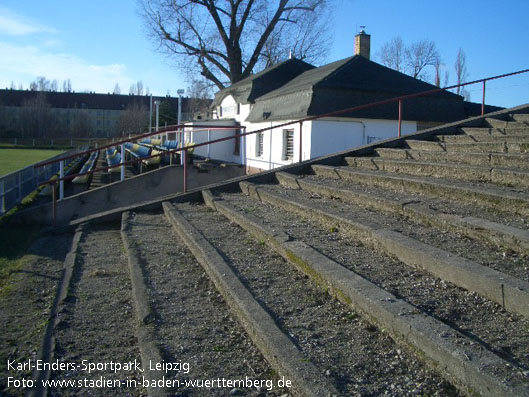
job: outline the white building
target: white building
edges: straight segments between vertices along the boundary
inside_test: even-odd
[[[437,88],[429,84],[388,68],[369,60],[369,36],[362,31],[356,38],[355,56],[334,62],[317,68],[298,59],[290,59],[240,81],[217,93],[212,105],[213,119],[217,122],[232,123],[237,126],[245,127],[247,132],[273,127],[277,128],[248,136],[241,143],[245,150],[239,158],[247,167],[247,172],[258,172],[367,144],[377,140],[395,137],[398,131],[398,104],[394,103],[331,117],[298,123],[297,120],[409,94],[421,92]],[[470,115],[462,97],[449,92],[439,92],[429,96],[405,101],[403,105],[402,134],[408,133],[439,124],[462,119]],[[234,142],[222,152],[216,152],[219,160],[232,161],[236,146]],[[285,126],[280,125],[291,122],[296,123]]]

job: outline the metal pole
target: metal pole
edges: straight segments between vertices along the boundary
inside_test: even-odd
[[[181,148],[184,148],[185,146],[185,128],[182,128],[182,129],[180,133],[181,140],[180,138],[181,144]],[[181,151],[180,154],[180,162],[182,166],[185,164],[184,161],[183,151]]]
[[[481,116],[484,116],[485,112],[485,98],[486,86],[486,82],[487,81],[483,80],[482,88],[483,92],[482,97],[482,101]]]
[[[178,111],[177,122],[179,126],[181,123],[181,102],[182,96],[183,95],[179,94],[178,101]]]
[[[122,182],[125,178],[125,165],[123,164],[125,161],[125,148],[124,144],[121,144],[121,171],[120,179]]]
[[[56,191],[56,182],[53,182],[51,186],[52,188],[52,201],[53,199],[52,206],[52,225],[55,226],[56,224],[56,206],[57,202]]]
[[[211,142],[211,131],[209,128],[207,131],[207,139],[209,143],[210,140]],[[208,143],[207,148],[207,157],[209,160],[210,156],[210,146],[212,146]]]
[[[183,167],[184,173],[183,178],[184,176],[183,185],[183,191],[184,193],[187,192],[187,149],[184,149],[183,152],[180,152],[183,154],[182,158],[184,162]]]
[[[64,198],[64,180],[62,180],[63,177],[64,179],[64,160],[61,160],[60,163],[60,170],[59,174],[61,179],[59,184],[59,200],[63,200]]]
[[[240,140],[240,157],[241,165],[245,166],[245,136],[243,136],[239,138]]]
[[[399,114],[398,127],[398,137],[401,137],[401,133],[402,115],[402,100],[399,99],[398,104],[399,105],[398,110]]]
[[[6,210],[5,205],[5,182],[3,179],[0,183],[1,204],[1,210],[0,214],[4,214]]]
[[[300,121],[300,125],[299,142],[299,162],[303,161],[302,160],[302,127],[303,123],[304,122]]]
[[[149,121],[149,133],[153,132],[152,131],[152,98],[153,100],[152,95],[151,93],[150,100],[150,104]]]
[[[158,131],[159,129],[159,107],[160,101],[155,101],[156,111],[156,127],[155,131]]]

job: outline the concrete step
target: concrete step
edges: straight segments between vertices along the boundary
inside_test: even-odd
[[[320,197],[316,198],[311,192],[288,189],[270,185],[242,186],[243,191],[252,188],[259,189],[248,193],[258,196],[260,200],[321,223],[324,227],[333,228],[376,249],[381,249],[391,255],[395,256],[404,263],[413,267],[419,267],[436,276],[502,305],[510,311],[529,318],[529,277],[523,273],[511,273],[511,266],[496,267],[481,265],[477,261],[485,253],[494,256],[494,251],[474,240],[461,241],[461,237],[456,234],[445,234],[443,243],[440,243],[438,230],[413,221],[412,219],[386,214],[374,213],[355,204]],[[507,305],[505,299],[505,288],[509,289],[510,301]],[[302,215],[302,211],[309,211],[312,215]],[[447,246],[446,242],[452,242],[452,246]],[[461,257],[455,252],[462,252]],[[525,279],[517,278],[522,275]]]
[[[242,182],[241,189],[263,202],[252,205],[233,194],[222,194],[220,201],[218,197],[205,198],[206,202],[275,249],[297,267],[339,299],[362,313],[385,329],[397,340],[406,343],[429,360],[448,376],[462,380],[453,370],[461,358],[467,363],[472,362],[481,368],[472,352],[466,350],[464,355],[453,354],[457,342],[450,337],[438,339],[440,335],[453,335],[454,329],[421,311],[427,301],[434,307],[447,299],[446,291],[438,298],[422,296],[423,305],[416,300],[411,304],[419,288],[423,292],[425,287],[416,287],[404,292],[389,280],[399,280],[399,283],[420,286],[428,277],[422,279],[414,269],[413,283],[406,275],[408,271],[404,270],[399,262],[380,256],[380,252],[369,244],[363,245],[355,242],[365,240],[358,236],[366,233],[369,225],[360,226],[355,236],[349,235],[343,239],[337,237],[343,233],[339,223],[319,222],[322,208],[332,206],[330,202],[324,203],[316,209],[307,205],[311,195],[302,198],[289,196],[282,204],[275,200],[288,192],[283,188],[255,185]],[[504,361],[490,351],[483,350],[481,345],[476,352],[485,353],[494,362],[499,363]],[[461,382],[467,390],[472,382],[472,376]],[[480,310],[481,315],[475,317],[477,322],[495,313],[485,314]],[[286,241],[281,237],[281,230],[288,231],[290,239]],[[448,356],[460,358],[448,364]],[[500,326],[494,333],[501,336],[503,331]],[[391,232],[379,232],[385,236],[394,236]],[[375,269],[384,269],[377,277]],[[469,346],[457,337],[463,346]],[[398,293],[399,298],[387,291]],[[490,380],[489,374],[481,374]],[[425,333],[427,329],[436,331]],[[463,304],[462,310],[469,307]],[[350,218],[357,217],[355,212]],[[391,272],[382,276],[385,271]],[[292,193],[299,194],[299,190]],[[519,390],[523,391],[524,385]]]
[[[508,168],[529,169],[529,154],[478,153],[466,152],[458,152],[422,150],[404,149],[380,148],[375,150],[379,157],[386,159],[408,159],[426,162],[448,162],[480,166],[501,167]]]
[[[511,120],[520,122],[524,122],[529,124],[529,114],[514,114],[510,115],[510,117]]]
[[[274,371],[234,317],[230,309],[193,255],[182,241],[174,235],[171,225],[161,211],[149,213],[141,212],[123,214],[122,236],[128,257],[137,301],[140,309],[138,317],[138,338],[143,347],[145,361],[160,362],[156,355],[163,354],[166,361],[189,363],[188,371],[150,374],[153,380],[185,376],[194,379],[206,378],[215,379],[222,375],[229,379],[236,379],[247,372],[249,366],[253,369],[255,377],[265,379]],[[165,388],[166,395],[172,395],[181,391],[176,388]],[[153,352],[155,357],[149,357]]]
[[[301,343],[297,346],[290,338],[298,342],[315,334],[325,337],[326,315],[322,306],[320,310],[312,304],[307,304],[317,292],[306,283],[295,278],[284,261],[270,254],[264,245],[252,239],[220,215],[212,213],[207,207],[188,203],[172,205],[164,202],[164,209],[176,232],[192,252],[231,308],[235,315],[267,359],[279,374],[291,380],[298,394],[306,396],[321,396],[339,394],[335,388],[336,380],[331,376],[325,376],[325,369],[316,367],[314,363],[322,362],[321,358],[333,352],[332,347],[318,346],[311,342],[314,348],[309,350],[305,344]],[[300,335],[299,330],[303,328],[302,321],[311,319],[311,331]],[[294,298],[297,303],[295,312],[290,304],[285,308],[283,299]],[[313,309],[311,317],[307,317],[308,313],[295,313]],[[337,309],[336,314],[340,318],[346,314]],[[278,319],[282,325],[281,330],[273,319]],[[354,373],[352,360],[350,373]]]
[[[474,239],[486,241],[499,247],[504,247],[522,254],[529,254],[529,225],[501,217],[476,211],[467,207],[458,213],[441,211],[435,208],[437,206],[445,209],[453,207],[453,203],[442,203],[429,201],[424,196],[416,195],[403,195],[390,191],[370,188],[370,192],[350,183],[336,181],[335,179],[316,177],[310,175],[299,176],[282,172],[275,174],[280,184],[289,188],[300,188],[309,192],[331,198],[338,198],[343,201],[386,213],[404,215],[414,221],[433,226],[444,231],[451,231],[462,234]],[[506,222],[515,224],[519,227],[512,226]]]
[[[140,346],[136,343],[134,306],[131,297],[132,290],[127,261],[123,251],[118,223],[85,226],[84,230],[77,249],[73,254],[70,283],[63,296],[62,308],[58,311],[60,321],[52,332],[56,347],[52,359],[64,362],[74,362],[81,358],[91,363],[117,362],[124,363],[135,359],[140,362]],[[100,371],[92,372],[92,376],[103,376],[109,381],[138,378],[143,374],[134,368],[128,371],[122,368],[115,371]],[[50,373],[51,379],[81,382],[89,375],[84,371],[65,371],[59,369]],[[64,389],[51,389],[49,394],[58,395],[64,394]],[[134,392],[140,390],[133,387]]]
[[[428,176],[438,178],[453,178],[468,181],[474,181],[498,184],[510,186],[518,186],[529,187],[529,172],[522,170],[506,168],[479,166],[464,165],[451,163],[422,162],[410,160],[396,160],[384,159],[373,157],[346,157],[345,160],[349,166],[361,169],[377,170],[395,173],[423,176]]]
[[[503,136],[512,136],[510,135],[519,136],[529,136],[529,125],[525,127],[499,128],[482,128],[468,127],[458,128],[459,132],[470,136],[477,137]]]
[[[522,145],[525,149],[529,148],[529,139],[528,135],[479,135],[473,136],[475,135],[458,134],[460,135],[437,135],[436,138],[437,141],[447,143],[473,143],[478,142],[501,143],[518,143]]]
[[[525,191],[494,185],[470,183],[454,179],[446,179],[401,175],[379,171],[362,170],[349,167],[333,167],[321,165],[314,165],[310,167],[316,175],[367,185],[372,185],[408,193],[414,193],[436,197],[442,197],[448,199],[477,205],[497,211],[520,215],[524,217],[529,216],[529,200]]]
[[[486,118],[485,121],[486,124],[493,128],[507,128],[505,129],[514,128],[528,128],[529,126],[525,121],[520,121],[500,120],[492,118]]]
[[[465,152],[508,153],[529,153],[529,139],[525,144],[514,142],[510,143],[502,142],[482,142],[460,143],[446,143],[435,141],[406,140],[406,143],[409,148],[417,150],[430,150],[456,152]]]

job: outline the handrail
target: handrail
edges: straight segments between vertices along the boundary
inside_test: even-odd
[[[47,161],[38,163],[34,165],[35,169],[49,164],[66,160],[75,157],[80,156],[108,148],[120,145],[125,143],[134,141],[151,136],[169,132],[182,132],[175,129],[190,128],[198,127],[202,129],[198,131],[204,131],[210,129],[220,130],[225,129],[234,129],[235,126],[215,126],[215,128],[210,128],[213,126],[199,125],[196,126],[192,125],[181,124],[179,125],[169,126],[152,133],[147,133],[131,137],[102,146],[84,151],[78,153],[74,155],[62,157],[52,161]]]
[[[419,92],[390,98],[326,113],[307,117],[252,131],[236,134],[232,136],[216,139],[201,143],[166,151],[145,157],[125,162],[121,162],[115,165],[92,170],[82,174],[64,176],[41,184],[53,184],[52,190],[55,192],[54,185],[59,182],[71,179],[74,177],[123,166],[146,160],[152,158],[183,151],[184,164],[184,192],[187,192],[187,172],[186,159],[188,150],[195,148],[244,137],[255,134],[296,124],[319,119],[379,106],[398,102],[399,106],[398,119],[398,136],[401,137],[402,105],[402,101],[408,99],[423,97],[451,89],[479,83],[483,84],[483,90],[481,116],[484,116],[485,100],[485,83],[489,81],[529,72],[529,68],[517,71],[476,80],[469,82]],[[98,148],[79,153],[76,156],[90,153],[96,150],[100,150],[138,140],[146,137],[168,132],[181,132],[187,128],[198,128],[204,130],[210,130],[227,129],[232,130],[239,129],[246,129],[246,126],[235,126],[197,125],[181,124],[166,127],[154,132],[140,135],[126,139]],[[37,164],[35,167],[43,166],[51,162],[45,162]],[[69,156],[54,161],[63,161],[74,156]],[[55,217],[55,195],[54,197],[53,213]],[[300,161],[303,161],[300,155]],[[181,131],[174,131],[178,129]]]

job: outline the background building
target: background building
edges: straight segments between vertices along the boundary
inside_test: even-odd
[[[36,138],[51,137],[109,137],[144,131],[149,127],[149,112],[151,97],[153,102],[153,127],[155,112],[154,101],[160,101],[160,126],[177,124],[178,108],[178,97],[156,97],[136,95],[126,95],[87,93],[16,90],[0,90],[0,137]],[[182,121],[192,120],[192,114],[209,105],[210,101],[190,98],[182,98]]]

